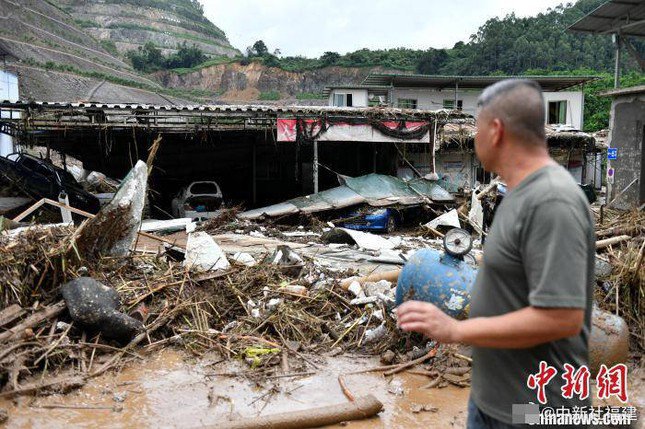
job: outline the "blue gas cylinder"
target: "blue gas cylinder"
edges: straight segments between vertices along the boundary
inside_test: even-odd
[[[464,319],[468,317],[470,305],[470,292],[477,274],[477,269],[461,258],[432,249],[422,249],[412,255],[402,269],[398,279],[396,294],[396,306],[408,300],[425,301],[435,305],[447,314],[458,319]]]

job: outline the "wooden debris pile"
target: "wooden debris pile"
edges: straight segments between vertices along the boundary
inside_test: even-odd
[[[623,211],[604,209],[601,217],[600,210],[595,210],[596,222],[597,249],[600,257],[609,264],[608,272],[601,276],[602,287],[597,288],[597,301],[601,308],[623,317],[630,327],[632,349],[642,352],[645,348],[645,212],[641,210]]]
[[[225,358],[244,360],[259,375],[268,373],[291,359],[292,367],[317,367],[311,355],[326,352],[360,351],[377,354],[389,349],[398,351],[400,360],[405,360],[405,352],[423,344],[422,336],[401,334],[383,302],[360,307],[349,302],[353,297],[337,285],[337,280],[354,273],[332,272],[307,259],[301,269],[286,268],[266,262],[252,267],[236,264],[226,271],[194,272],[163,254],[140,254],[135,252],[125,257],[83,257],[75,243],[78,230],[70,227],[31,228],[14,236],[0,235],[0,380],[1,396],[53,391],[61,391],[80,386],[89,379],[141,357],[141,353],[161,347],[178,346],[197,356],[216,349]],[[60,295],[61,284],[81,276],[91,277],[118,291],[122,306],[119,311],[143,319],[146,330],[125,346],[106,340],[100,332],[88,332],[73,322]],[[383,334],[366,341],[370,334],[377,331]]]

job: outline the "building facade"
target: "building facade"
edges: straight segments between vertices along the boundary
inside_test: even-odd
[[[381,74],[371,74],[359,85],[336,86],[327,88],[325,92],[330,106],[341,107],[356,107],[385,106],[406,109],[434,110],[443,109],[457,109],[473,116],[477,116],[477,100],[484,88],[494,83],[515,76],[448,76]],[[538,82],[544,91],[546,125],[562,126],[568,129],[581,130],[584,122],[584,99],[583,84],[596,78],[592,76],[534,76],[530,78]]]

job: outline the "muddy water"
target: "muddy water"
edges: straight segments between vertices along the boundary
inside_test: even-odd
[[[19,398],[14,401],[0,401],[0,408],[5,408],[9,414],[8,428],[63,428],[78,427],[131,428],[199,427],[236,418],[256,416],[346,402],[337,381],[338,374],[377,366],[378,362],[372,358],[348,357],[327,358],[316,375],[301,378],[273,379],[262,387],[243,378],[235,378],[207,375],[215,373],[246,371],[248,367],[236,363],[211,365],[207,359],[196,361],[177,351],[167,350],[142,361],[131,363],[121,372],[100,377],[80,390],[64,396],[58,395],[34,398]],[[378,374],[363,374],[346,377],[348,388],[357,396],[372,393],[385,404],[385,410],[376,418],[360,422],[352,422],[347,427],[359,429],[371,428],[464,427],[466,406],[469,390],[450,386],[443,389],[419,389],[428,382],[427,377],[409,374],[397,375],[389,380]],[[414,413],[410,410],[416,405],[437,407],[439,411]],[[107,409],[88,409],[88,407],[104,407]],[[42,408],[51,406],[64,408]]]

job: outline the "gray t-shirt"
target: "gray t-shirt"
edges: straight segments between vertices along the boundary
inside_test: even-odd
[[[564,399],[560,390],[563,383],[564,364],[569,362],[575,369],[588,364],[588,339],[591,327],[591,316],[594,274],[595,240],[592,215],[584,194],[567,171],[559,166],[547,166],[531,174],[509,193],[499,206],[484,247],[483,262],[472,290],[470,318],[503,315],[529,306],[585,309],[584,327],[579,335],[525,349],[501,349],[473,347],[472,399],[483,412],[505,423],[512,423],[512,404],[538,403],[536,390],[528,389],[527,384],[528,375],[538,373],[540,361],[545,361],[559,371],[546,387],[547,407],[591,405],[590,399],[581,402],[575,393],[573,399]]]

